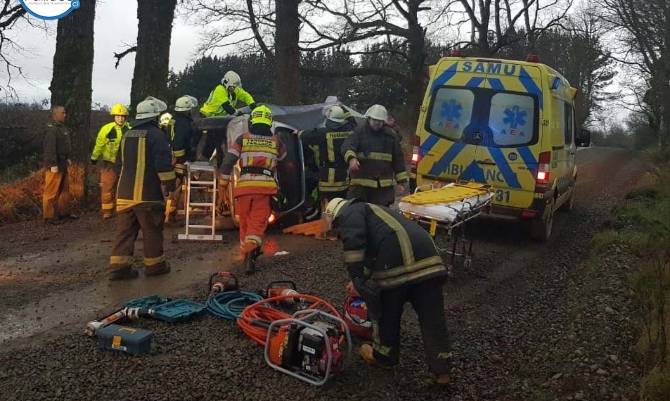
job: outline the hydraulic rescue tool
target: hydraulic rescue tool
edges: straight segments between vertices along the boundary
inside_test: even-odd
[[[208,286],[210,293],[207,303],[207,309],[209,313],[219,318],[234,321],[246,307],[262,299],[261,295],[250,292],[240,291],[237,277],[232,273],[225,271],[213,273],[210,277]]]
[[[260,294],[265,298],[270,298],[278,296],[289,295],[294,295],[298,294],[296,283],[292,281],[271,281],[268,285]],[[285,302],[289,303],[293,303],[294,299],[290,297],[285,299]]]
[[[226,271],[214,272],[210,277],[208,286],[208,290],[210,294],[214,294],[227,291],[234,291],[239,290],[239,282],[237,278],[233,273]]]

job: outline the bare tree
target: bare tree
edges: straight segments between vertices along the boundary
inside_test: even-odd
[[[15,95],[11,82],[14,73],[21,75],[22,72],[21,67],[14,63],[9,55],[10,52],[22,49],[20,45],[7,34],[20,20],[29,21],[25,18],[26,12],[18,0],[0,0],[0,67],[1,75],[6,75],[4,82],[0,82],[0,92],[4,90],[6,97],[11,97]]]

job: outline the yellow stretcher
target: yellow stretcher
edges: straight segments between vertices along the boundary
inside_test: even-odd
[[[493,192],[490,186],[471,182],[459,182],[448,184],[438,188],[431,186],[418,187],[414,194],[403,197],[398,205],[400,210],[406,217],[417,221],[428,226],[428,230],[431,236],[435,237],[438,227],[445,228],[450,242],[450,249],[438,249],[452,256],[452,267],[456,257],[462,257],[466,268],[470,267],[472,256],[472,241],[467,239],[465,232],[465,223],[477,217],[489,208],[493,196]]]

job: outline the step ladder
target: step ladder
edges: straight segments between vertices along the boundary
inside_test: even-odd
[[[179,240],[203,240],[218,241],[222,240],[222,235],[215,234],[216,210],[217,182],[217,173],[215,168],[207,162],[187,162],[185,215],[185,233],[177,235]],[[191,224],[191,222],[194,212],[194,208],[205,208],[206,214],[195,213],[197,215],[204,216],[211,215],[210,225],[204,224]],[[196,198],[199,202],[192,202],[191,199],[195,192],[201,194]],[[211,202],[200,199],[211,199]],[[195,231],[198,233],[191,233]]]

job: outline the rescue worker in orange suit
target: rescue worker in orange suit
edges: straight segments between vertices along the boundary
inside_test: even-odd
[[[335,198],[329,202],[324,213],[325,223],[336,231],[343,245],[343,258],[353,285],[367,305],[369,318],[373,326],[373,344],[363,344],[358,352],[367,363],[387,367],[398,364],[399,358],[401,319],[405,303],[410,302],[417,313],[427,360],[434,381],[439,384],[448,384],[451,355],[446,323],[442,288],[447,272],[430,235],[416,223],[385,207],[360,201]]]
[[[70,201],[68,178],[68,166],[71,165],[70,156],[72,152],[70,131],[64,124],[67,113],[63,106],[57,105],[52,107],[51,114],[52,121],[47,126],[43,139],[43,158],[45,170],[45,181],[42,199],[43,207],[43,218],[46,224],[59,224],[63,222],[62,218],[75,218],[78,217],[69,213]]]
[[[320,201],[325,202],[336,197],[346,197],[349,184],[347,166],[341,151],[342,143],[353,133],[354,125],[346,119],[346,113],[344,108],[338,105],[333,105],[326,110],[324,126],[307,131],[301,132],[300,136],[304,145],[317,148],[319,176],[318,188]]]
[[[406,169],[404,157],[400,143],[400,137],[386,125],[388,113],[385,107],[380,105],[373,105],[367,111],[365,115],[367,121],[364,126],[358,127],[351,136],[346,139],[341,150],[348,165],[350,177],[350,184],[347,198],[351,199],[356,198],[368,202],[386,206],[391,205],[395,199],[395,183],[403,185],[402,192],[406,191],[406,186],[409,180],[409,175]]]
[[[182,96],[175,101],[175,111],[172,119],[171,132],[170,136],[172,153],[177,180],[174,192],[170,193],[166,207],[166,222],[173,221],[177,210],[182,191],[182,186],[186,172],[186,162],[191,153],[191,141],[196,136],[196,131],[192,117],[192,110],[198,106],[197,100],[190,96]]]
[[[164,196],[163,190],[168,192],[173,190],[176,176],[171,161],[171,152],[167,138],[158,125],[158,116],[168,108],[163,101],[152,97],[148,97],[137,105],[137,114],[132,128],[123,136],[116,165],[120,173],[118,182],[116,206],[117,214],[117,232],[113,247],[109,266],[110,280],[137,278],[138,272],[132,269],[134,245],[140,231],[142,229],[145,275],[150,276],[168,273],[170,269],[166,261],[163,250]]]
[[[246,274],[252,274],[255,270],[255,260],[260,255],[264,236],[268,221],[271,214],[271,198],[278,193],[277,183],[275,178],[277,163],[286,156],[286,150],[277,136],[272,132],[271,127],[273,122],[271,109],[263,104],[253,109],[250,116],[250,132],[241,135],[229,148],[221,166],[222,174],[222,185],[227,187],[235,163],[240,160],[240,175],[234,188],[235,206],[236,213],[239,217],[240,243],[240,251],[244,259]]]
[[[116,185],[117,175],[115,168],[117,154],[123,135],[131,128],[127,121],[128,114],[128,109],[122,104],[115,104],[111,109],[110,113],[115,120],[106,124],[101,127],[97,135],[95,146],[91,155],[91,163],[95,165],[102,157],[102,164],[100,168],[101,208],[102,218],[107,219],[113,217],[114,207],[114,193]]]

